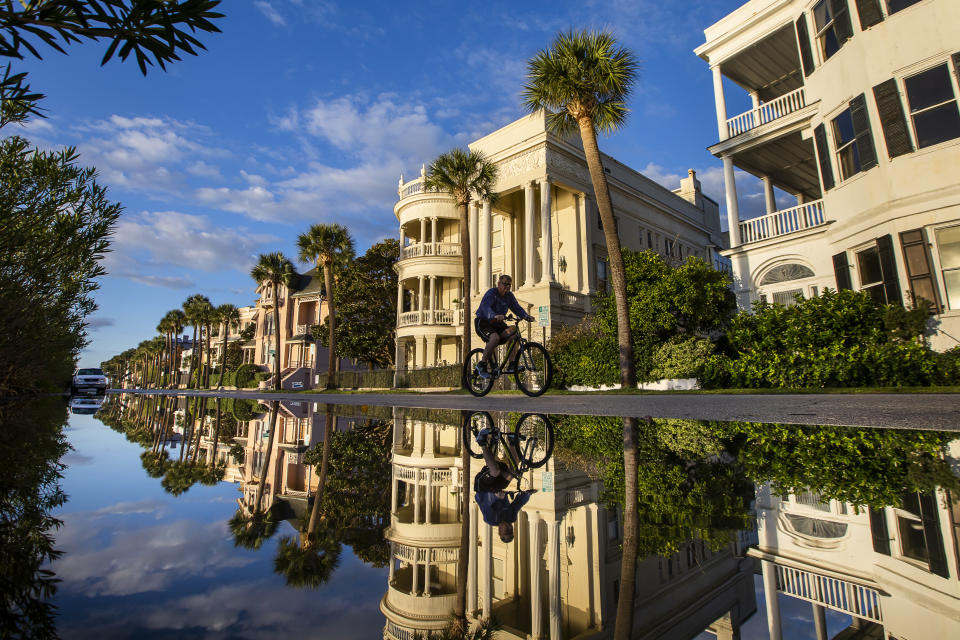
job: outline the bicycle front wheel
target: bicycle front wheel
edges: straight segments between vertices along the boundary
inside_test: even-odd
[[[473,395],[477,397],[481,397],[487,394],[492,388],[494,381],[492,376],[485,378],[481,377],[477,370],[477,365],[481,361],[484,349],[478,348],[471,351],[463,368],[463,386]]]
[[[517,360],[517,369],[515,375],[517,385],[527,396],[536,397],[542,395],[548,388],[552,379],[552,365],[548,353],[544,347],[538,343],[528,342],[520,349]]]
[[[521,416],[515,428],[515,433],[517,437],[517,446],[522,460],[529,468],[538,468],[544,465],[551,456],[554,445],[554,428],[548,417],[542,414],[527,413]]]
[[[495,456],[500,442],[499,433],[495,433],[494,423],[491,415],[485,411],[471,413],[465,420],[463,428],[463,444],[468,450],[471,456],[476,459],[483,458],[482,450],[480,446],[476,441],[476,437],[480,430],[485,428],[490,430],[490,435],[488,438],[488,446]]]

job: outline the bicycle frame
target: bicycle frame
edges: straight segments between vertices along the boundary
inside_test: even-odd
[[[504,355],[502,360],[496,369],[496,375],[500,375],[500,373],[506,367],[509,362],[511,352],[512,352],[515,346],[519,354],[519,350],[527,341],[521,334],[519,325],[520,319],[511,317],[507,319],[513,320],[513,325],[515,329],[514,333],[506,341],[497,346],[504,348]]]
[[[498,430],[496,431],[498,443],[503,445],[506,460],[509,464],[511,474],[515,477],[517,484],[517,489],[520,490],[522,480],[524,473],[530,469],[523,460],[524,455],[519,450],[514,454],[514,447],[509,446],[503,432]],[[531,446],[529,440],[526,445],[527,449]]]

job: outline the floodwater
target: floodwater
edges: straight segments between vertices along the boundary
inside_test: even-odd
[[[554,435],[551,455],[540,468],[524,471],[519,488],[536,490],[518,514],[512,542],[506,543],[471,510],[467,606],[478,620],[489,608],[502,626],[497,638],[611,638],[620,594],[622,515],[616,504],[623,483],[621,418],[607,418],[344,407],[287,402],[266,404],[222,402],[218,434],[215,401],[196,407],[186,401],[110,395],[104,400],[0,408],[4,431],[0,476],[7,497],[3,506],[6,615],[0,636],[48,628],[61,638],[274,638],[285,633],[307,638],[412,640],[414,633],[443,629],[454,606],[461,526],[460,496],[464,486],[460,457],[463,424],[513,431],[518,423],[537,426],[540,441],[549,423]],[[953,435],[929,432],[655,420],[640,423],[639,504],[640,526],[635,613],[636,638],[679,638],[786,638],[960,638],[960,593],[957,589],[960,511],[950,498],[958,492]],[[329,443],[328,470],[313,537],[300,535],[308,527],[326,439]],[[210,416],[198,432],[189,430],[194,409]],[[485,463],[472,458],[470,477]]]

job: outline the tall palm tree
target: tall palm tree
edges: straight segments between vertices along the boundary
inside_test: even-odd
[[[328,469],[329,455],[331,444],[333,429],[333,410],[332,405],[326,404],[325,426],[321,466],[318,476],[318,487],[315,494],[307,529],[306,534],[308,539],[316,534],[319,518],[320,505],[323,496]]]
[[[280,252],[260,254],[257,264],[251,269],[251,277],[260,285],[267,284],[271,286],[273,304],[273,327],[275,351],[273,379],[275,391],[281,390],[280,369],[280,351],[279,288],[281,284],[289,288],[293,283],[296,273],[292,263]]]
[[[206,309],[212,306],[208,297],[198,294],[194,294],[187,299],[183,304],[183,311],[185,315],[186,322],[193,325],[193,334],[191,360],[188,375],[187,388],[192,388],[193,382],[193,376],[199,361],[199,338],[198,334],[203,322],[203,319]]]
[[[172,332],[173,340],[173,352],[171,355],[171,372],[175,372],[176,377],[173,381],[173,387],[179,387],[180,369],[180,342],[179,337],[187,323],[186,314],[180,309],[173,309],[166,314],[165,318],[168,319]]]
[[[212,304],[210,306],[203,309],[203,323],[205,342],[206,362],[203,371],[203,387],[209,388],[209,380],[212,369],[211,362],[211,355],[212,351],[211,347],[212,329],[213,325],[219,321],[216,309]]]
[[[217,386],[222,388],[225,369],[227,345],[231,327],[235,329],[239,329],[240,319],[239,310],[233,305],[228,303],[220,305],[216,309],[216,313],[218,320],[222,325],[223,334],[220,361],[220,372]]]
[[[170,363],[172,352],[172,325],[168,314],[161,319],[156,328],[159,333],[163,334],[165,341],[164,352],[165,350],[167,358],[163,358],[161,353],[162,368],[167,369],[166,383],[169,384],[170,376],[172,369]],[[163,386],[163,380],[161,380],[161,386]]]
[[[546,111],[548,127],[562,135],[579,131],[604,231],[616,306],[621,383],[624,388],[634,388],[636,384],[624,265],[606,176],[603,169],[596,132],[612,133],[623,126],[628,112],[627,99],[635,81],[638,64],[631,51],[619,45],[611,33],[570,30],[557,35],[547,48],[538,52],[528,63],[528,80],[522,92],[523,105],[532,112]],[[624,536],[620,595],[614,640],[627,640],[632,632],[637,544],[637,463],[638,424],[635,418],[624,418],[624,459],[625,481]]]
[[[471,339],[473,328],[471,314],[470,244],[468,218],[468,208],[472,199],[496,201],[497,195],[494,189],[498,174],[497,166],[488,161],[482,152],[455,148],[449,152],[441,155],[432,162],[426,174],[424,188],[428,190],[449,193],[453,195],[459,210],[459,226],[463,271],[463,327],[461,361],[466,363],[471,349]]]
[[[328,377],[327,388],[335,387],[335,368],[337,356],[335,339],[336,309],[334,299],[334,270],[340,271],[352,261],[355,255],[353,241],[347,229],[339,224],[314,224],[309,230],[298,237],[297,244],[299,251],[298,259],[302,262],[315,262],[318,268],[322,268],[324,277],[325,295],[328,303],[329,349]]]
[[[342,547],[329,531],[322,535],[315,535],[312,539],[302,535],[299,540],[293,536],[285,536],[280,539],[274,561],[274,571],[285,577],[287,586],[302,588],[318,588],[329,581],[338,565]]]
[[[275,436],[277,418],[279,409],[279,402],[272,402],[269,427],[268,440],[266,447],[265,459],[263,465],[259,482],[255,496],[255,503],[252,510],[255,514],[261,511],[261,502],[266,483],[266,479],[269,474]]]

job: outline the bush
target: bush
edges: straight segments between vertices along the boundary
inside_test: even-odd
[[[355,371],[337,372],[335,388],[353,389],[360,388],[379,388],[388,389],[393,387],[394,379],[394,369],[377,369],[366,371]],[[317,388],[327,388],[328,374],[321,374],[318,378]]]
[[[460,364],[411,370],[399,371],[397,388],[417,388],[448,387],[459,388],[462,383],[462,368]]]
[[[713,354],[714,350],[713,342],[705,338],[677,336],[660,345],[654,349],[653,358],[654,364],[650,372],[650,379],[655,380],[681,378],[700,378],[708,358]]]
[[[553,386],[557,388],[566,388],[573,385],[581,385],[592,386],[604,384],[610,385],[619,383],[618,348],[615,336],[606,335],[593,319],[589,317],[578,325],[569,328],[565,327],[554,333],[548,344],[548,348],[554,368]]]
[[[244,363],[236,371],[234,377],[235,386],[238,388],[247,388],[256,386],[255,379],[255,375],[260,372],[259,367],[251,363]]]

